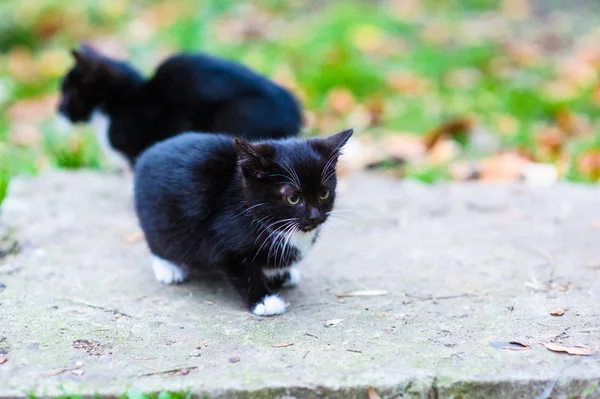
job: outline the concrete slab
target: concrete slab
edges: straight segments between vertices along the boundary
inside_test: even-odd
[[[365,398],[370,385],[383,397],[517,398],[586,396],[600,398],[600,355],[576,356],[549,351],[541,343],[555,342],[569,346],[586,345],[596,351],[600,342],[600,189],[564,184],[549,188],[530,188],[518,185],[485,186],[452,184],[431,187],[368,175],[356,175],[343,181],[339,208],[353,209],[343,221],[327,228],[312,254],[302,266],[304,278],[300,286],[281,293],[291,305],[286,315],[264,319],[250,314],[226,282],[216,273],[202,273],[197,280],[181,286],[163,287],[152,276],[145,242],[134,240],[137,228],[125,180],[111,174],[54,172],[35,178],[16,179],[2,208],[2,227],[13,226],[21,251],[0,263],[0,281],[6,285],[0,294],[0,354],[8,360],[0,366],[0,398],[32,394],[54,396],[64,392],[115,398],[128,390],[148,392],[189,389],[207,397],[296,397]],[[363,289],[386,290],[389,295],[338,299],[335,294]],[[518,339],[530,344],[531,350],[509,350],[507,342]],[[551,316],[552,308],[565,308],[564,316]],[[341,319],[337,325],[325,326],[333,319]]]

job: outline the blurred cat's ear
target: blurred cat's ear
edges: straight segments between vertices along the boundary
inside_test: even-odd
[[[94,72],[98,72],[102,71],[107,72],[111,75],[114,71],[113,68],[106,57],[88,45],[83,43],[76,49],[72,49],[71,52],[72,55],[78,64],[85,67],[87,71]]]
[[[274,154],[274,151],[272,146],[266,143],[251,143],[240,138],[236,138],[235,141],[238,162],[245,176],[253,176],[259,178],[263,178],[269,175],[267,171],[272,164],[271,160]]]
[[[318,138],[310,139],[309,141],[312,146],[316,150],[322,155],[327,158],[338,156],[341,150],[353,134],[353,129],[349,129],[325,138]]]

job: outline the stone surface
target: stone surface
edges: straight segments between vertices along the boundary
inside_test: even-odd
[[[600,189],[563,184],[548,188],[532,188],[518,185],[480,186],[470,184],[427,186],[361,174],[342,181],[338,208],[355,210],[327,228],[312,253],[302,266],[303,280],[298,287],[281,291],[290,306],[286,315],[264,318],[251,315],[219,273],[201,272],[191,283],[165,287],[154,280],[145,243],[136,239],[137,225],[132,209],[128,182],[115,175],[58,172],[37,177],[14,180],[2,209],[2,230],[12,226],[21,252],[6,257],[0,265],[0,281],[6,286],[0,293],[0,356],[9,359],[0,366],[0,398],[32,394],[51,396],[65,392],[116,397],[128,390],[150,392],[187,389],[212,397],[294,397],[367,398],[367,388],[372,385],[382,397],[505,398],[566,397],[588,393],[587,398],[600,397],[600,355],[576,356],[548,351],[541,343],[555,342],[569,346],[586,345],[596,351],[600,342]],[[367,289],[389,291],[389,295],[338,299],[336,293]],[[505,350],[511,340],[522,340],[532,347],[528,350]],[[566,309],[562,317],[550,315],[554,308]]]

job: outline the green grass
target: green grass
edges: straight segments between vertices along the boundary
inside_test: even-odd
[[[554,126],[558,112],[566,110],[590,121],[592,135],[600,133],[600,107],[591,100],[599,79],[580,87],[564,98],[552,98],[545,89],[558,78],[555,59],[543,53],[532,64],[520,65],[505,49],[505,39],[521,40],[520,33],[500,39],[474,36],[466,39],[459,34],[465,23],[475,21],[485,13],[498,13],[500,2],[493,0],[425,0],[421,15],[404,17],[385,5],[360,0],[298,3],[279,0],[258,0],[251,5],[231,0],[180,2],[157,0],[141,3],[101,2],[86,0],[67,4],[60,0],[40,0],[34,8],[28,2],[6,0],[0,4],[0,118],[0,198],[5,195],[9,179],[19,173],[35,173],[48,167],[70,168],[101,168],[103,164],[93,137],[86,129],[77,129],[69,135],[46,122],[37,125],[44,134],[40,145],[17,146],[7,133],[15,127],[5,114],[9,107],[24,100],[56,93],[61,75],[69,66],[68,50],[84,39],[106,37],[122,45],[133,63],[148,74],[162,57],[158,52],[205,51],[243,62],[261,73],[274,77],[285,75],[299,91],[306,109],[316,116],[318,122],[307,134],[323,134],[355,124],[357,107],[342,115],[331,113],[330,104],[332,90],[342,88],[351,94],[355,104],[370,109],[369,104],[383,104],[383,113],[378,125],[359,126],[360,133],[373,134],[396,132],[424,135],[450,118],[474,115],[483,128],[497,134],[505,148],[519,149],[537,155],[537,130],[542,126]],[[570,137],[566,151],[572,165],[565,177],[577,181],[595,181],[593,176],[583,174],[577,168],[576,157],[598,146],[588,135]],[[446,167],[409,166],[405,173],[429,182],[448,178]],[[496,124],[499,117],[513,118],[517,129],[510,134],[498,135]],[[269,34],[249,37],[236,36],[235,29],[245,26],[253,27],[259,31],[266,27]],[[21,60],[14,54],[31,54],[32,62]],[[409,88],[397,83],[399,74],[404,76]],[[233,23],[237,28],[223,28],[224,23]],[[19,70],[32,69],[24,76],[19,76]],[[456,76],[467,76],[466,81],[456,80]],[[590,27],[596,25],[590,12]],[[521,27],[533,25],[528,21],[523,21]],[[171,13],[175,16],[161,22]],[[470,152],[466,142],[465,154]],[[577,29],[585,33],[583,25]]]

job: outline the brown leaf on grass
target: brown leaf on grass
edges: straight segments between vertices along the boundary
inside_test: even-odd
[[[478,172],[481,180],[487,182],[510,181],[518,180],[521,176],[524,165],[528,163],[528,161],[519,155],[512,153],[502,153],[483,160],[479,164]]]
[[[545,347],[551,351],[556,352],[563,352],[567,353],[571,355],[576,355],[585,356],[590,355],[593,353],[592,349],[586,346],[582,345],[576,345],[572,347],[568,347],[558,344],[550,342],[545,344],[544,343]]]
[[[385,159],[385,155],[378,144],[372,136],[360,136],[356,137],[351,137],[345,146],[338,162],[338,175],[342,176],[354,171],[362,170],[368,166],[382,161]]]
[[[358,291],[354,291],[346,293],[340,293],[335,295],[340,298],[343,297],[365,296],[381,296],[386,295],[390,292],[383,290],[362,290]]]
[[[579,172],[587,178],[594,181],[600,180],[600,150],[590,150],[580,155],[577,161],[577,168]]]
[[[59,100],[59,96],[56,94],[46,96],[33,98],[16,102],[9,108],[7,113],[10,120],[13,124],[20,122],[31,123],[40,122],[53,116],[56,114]]]
[[[574,57],[570,57],[558,64],[558,74],[561,76],[575,88],[579,89],[588,87],[596,82],[596,78],[597,72],[595,67]]]
[[[381,141],[381,148],[387,157],[400,160],[408,161],[412,161],[423,158],[426,152],[426,149],[424,144],[422,138],[415,135],[399,133],[390,133],[383,137]]]
[[[36,75],[33,72],[35,67],[35,63],[30,51],[24,47],[14,46],[6,57],[6,66],[7,66],[9,75],[21,81],[27,81],[32,79],[32,77]]]
[[[0,365],[5,363],[9,360],[8,359],[4,357],[0,357]]]
[[[530,348],[530,345],[526,342],[519,340],[513,340],[509,342],[511,344],[518,345],[525,348]]]
[[[368,389],[368,399],[382,399],[381,397],[376,391],[374,387],[370,386]]]
[[[425,93],[431,85],[431,82],[427,79],[413,73],[405,72],[396,72],[388,75],[386,80],[388,85],[391,89],[403,94],[415,96]]]
[[[565,309],[561,308],[555,308],[550,311],[550,312],[551,315],[556,316],[561,316],[565,314]]]
[[[350,113],[354,107],[356,103],[355,98],[353,94],[349,89],[345,88],[334,88],[330,90],[327,96],[327,104],[329,109],[333,112],[339,115],[344,115]]]
[[[427,155],[427,164],[434,166],[441,165],[447,163],[452,160],[457,158],[460,153],[460,147],[457,142],[448,139],[444,139],[436,142],[430,149]]]
[[[289,343],[285,344],[272,344],[271,346],[275,348],[280,348],[292,346],[295,344],[293,343]]]
[[[520,66],[533,66],[540,60],[542,53],[541,49],[537,46],[531,43],[526,42],[521,40],[513,40],[508,42],[505,46],[505,51],[508,56],[512,61]]]
[[[451,139],[454,140],[463,135],[468,135],[473,130],[475,119],[468,117],[461,117],[459,118],[452,119],[445,122],[428,132],[425,137],[424,143],[427,149],[431,150],[439,141]]]
[[[556,112],[556,123],[559,128],[569,136],[581,136],[588,135],[593,133],[593,127],[589,121],[585,118],[573,112],[568,109],[563,109]]]
[[[556,127],[546,127],[537,132],[536,139],[538,148],[542,151],[545,156],[553,159],[557,158],[562,151],[567,139],[567,137],[564,131]]]

